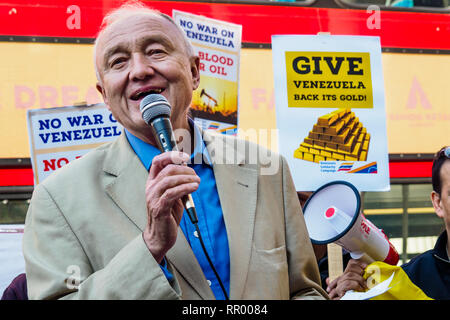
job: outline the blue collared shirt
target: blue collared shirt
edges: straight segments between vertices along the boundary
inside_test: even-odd
[[[187,165],[194,169],[194,170],[201,180],[199,187],[192,195],[196,208],[198,219],[198,226],[207,251],[218,273],[229,296],[230,265],[229,249],[225,223],[218,193],[211,161],[199,129],[190,121],[191,127],[194,127],[194,135],[195,147],[190,159],[190,164]],[[201,246],[198,236],[194,226],[191,222],[188,215],[184,211],[180,226],[197,259],[210,286],[217,300],[223,300],[225,298],[218,281],[212,269],[209,264]],[[144,142],[125,129],[125,133],[128,140],[133,149],[147,170],[149,170],[153,159],[156,155],[161,153],[158,148]],[[165,262],[160,266],[170,282],[174,276],[168,271]]]

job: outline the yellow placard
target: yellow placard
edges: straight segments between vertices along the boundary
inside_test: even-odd
[[[288,107],[301,108],[373,108],[373,102],[372,83],[370,65],[370,54],[362,52],[358,53],[351,52],[297,52],[285,51],[287,81]]]
[[[191,106],[191,108],[208,113],[213,113],[218,112],[227,117],[237,117],[237,103],[238,83],[234,81],[229,81],[224,79],[216,78],[205,75],[201,75],[201,81],[198,89],[194,91]]]

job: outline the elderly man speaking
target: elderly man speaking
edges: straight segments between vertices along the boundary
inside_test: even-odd
[[[187,115],[193,93],[200,83],[199,61],[184,33],[170,17],[137,4],[127,4],[105,17],[95,45],[95,63],[98,80],[97,87],[112,115],[124,126],[124,131],[114,142],[101,146],[58,170],[35,188],[27,216],[23,245],[30,299],[281,299],[306,298],[323,299],[328,297],[321,287],[318,269],[288,166],[281,156],[273,154],[271,158],[277,165],[274,173],[266,174],[261,170],[268,166],[255,161],[248,153],[261,148],[236,138],[200,130]],[[170,119],[175,131],[182,129],[190,133],[195,143],[183,152],[172,151],[160,153],[150,127],[141,117],[140,101],[149,94],[159,94],[166,98],[171,107]],[[198,230],[203,238],[205,251],[199,242],[199,234],[184,212],[181,197],[192,194],[198,217]],[[191,161],[199,156],[203,161]]]

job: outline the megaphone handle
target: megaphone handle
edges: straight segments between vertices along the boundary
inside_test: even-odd
[[[327,244],[328,265],[328,269],[330,282],[337,278],[338,277],[343,273],[343,266],[342,247],[334,243]]]
[[[368,265],[375,261],[375,260],[366,253],[362,252],[350,252],[350,255],[352,259],[356,259],[366,263]]]

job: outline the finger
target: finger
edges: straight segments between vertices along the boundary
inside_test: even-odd
[[[195,176],[197,175],[195,171],[195,170],[190,167],[181,165],[169,164],[167,166],[162,169],[154,179],[158,178],[161,179],[168,176],[183,175],[191,175]],[[149,177],[150,179],[150,174]]]
[[[153,214],[149,215],[149,225],[151,225],[156,221],[162,221],[162,219],[174,219],[178,227],[180,223],[184,212],[184,206],[181,199],[180,199],[173,201],[173,204],[170,210],[163,211],[159,211],[157,215],[155,210]]]
[[[327,278],[327,285],[328,285],[326,290],[328,291],[332,291],[337,285],[339,277],[330,282],[330,280],[331,279]]]
[[[366,288],[366,282],[362,275],[357,274],[353,273],[350,273],[346,275],[347,276],[340,281],[343,282],[348,282],[357,283],[359,287],[359,288],[363,289]],[[337,285],[339,286],[342,284],[340,283]],[[355,288],[354,290],[356,290]]]
[[[193,192],[198,188],[198,183],[191,183],[189,184],[184,184],[167,190],[155,201],[148,202],[147,207],[148,207],[150,219],[151,219],[151,216],[158,217],[170,215],[174,215],[173,216],[179,226],[183,213],[184,206],[181,199],[183,196]]]
[[[147,179],[146,188],[153,188],[155,185],[162,184],[161,186],[164,186],[164,180],[167,180],[168,177],[189,176],[192,176],[193,181],[200,183],[200,179],[192,168],[185,166],[172,164],[168,164],[168,165],[161,169],[155,177],[154,174],[150,173]]]
[[[174,204],[174,202],[180,199],[185,195],[192,193],[198,189],[198,183],[194,182],[192,183],[187,183],[175,186],[175,187],[168,189],[166,189],[164,193],[159,197],[159,201],[158,201],[161,207],[166,209],[171,208]]]
[[[357,260],[350,260],[346,267],[344,271],[344,274],[351,273],[357,274],[362,276],[364,274],[364,270],[367,265],[367,264]]]
[[[362,273],[363,272],[359,272],[347,271],[345,273],[341,275],[338,279],[338,285],[342,282],[348,280],[355,280],[360,282],[364,281],[364,279]]]
[[[176,222],[179,227],[184,211],[184,206],[181,199],[178,199],[180,200],[175,201],[173,209],[173,215]]]
[[[363,262],[364,261],[354,259],[350,259],[345,270],[345,271],[349,270],[350,271],[356,271],[363,270],[367,267],[367,263]]]
[[[152,164],[150,169],[149,176],[152,178],[156,177],[162,169],[164,169],[167,165],[172,164],[176,164],[181,165],[179,164],[185,163],[189,160],[189,156],[185,153],[176,151],[171,151],[169,152],[165,152],[154,157],[152,161]]]
[[[363,270],[365,270],[368,265],[367,263],[360,260],[357,260],[357,263],[359,267]]]
[[[157,176],[153,177],[149,174],[146,184],[146,194],[152,194],[158,197],[168,188],[175,186],[180,183],[195,182],[200,183],[200,179],[192,168],[184,166],[169,164],[160,171]]]
[[[337,293],[336,289],[331,290],[328,294],[328,295],[330,298],[330,299],[334,300],[339,299],[339,297]]]
[[[336,289],[337,295],[338,295],[340,299],[346,292],[350,290],[359,291],[364,291],[364,288],[356,281],[351,280],[347,280],[339,284]]]
[[[147,201],[149,201],[153,198],[159,198],[167,190],[183,184],[195,183],[200,184],[200,178],[196,175],[190,175],[182,174],[184,175],[165,176],[161,178],[157,178],[153,180],[148,182],[146,189],[146,193]]]

